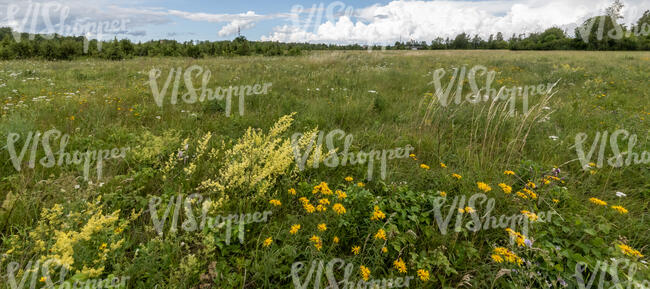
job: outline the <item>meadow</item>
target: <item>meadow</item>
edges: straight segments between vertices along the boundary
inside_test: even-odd
[[[53,287],[72,288],[75,281],[111,288],[335,288],[346,288],[344,279],[361,286],[428,288],[579,288],[580,284],[587,288],[649,288],[650,276],[647,260],[650,241],[650,52],[517,51],[474,51],[350,51],[316,52],[290,57],[144,58],[116,61],[85,59],[52,62],[35,60],[0,61],[0,196],[0,281],[3,288]],[[434,86],[435,70],[445,69],[441,88],[446,88],[455,67],[469,70],[478,64],[495,73],[493,88],[537,87],[524,109],[522,93],[513,93],[513,101],[468,101],[463,95],[472,91],[470,81],[462,80],[463,98],[442,106]],[[181,79],[176,104],[171,103],[171,86],[159,106],[154,93],[161,93],[172,68],[185,71],[195,65],[211,72],[207,88],[223,87],[221,98],[186,102],[187,83]],[[265,93],[249,93],[243,98],[231,88],[258,85],[265,88]],[[372,151],[392,150],[384,162]],[[348,152],[356,154],[356,163],[342,163]],[[160,71],[154,90],[151,84],[152,68]],[[201,87],[202,77],[193,77],[194,89]],[[624,152],[621,163],[607,158]],[[125,282],[100,282],[115,277]],[[232,91],[229,106],[225,90]],[[369,165],[367,157],[378,157]]]

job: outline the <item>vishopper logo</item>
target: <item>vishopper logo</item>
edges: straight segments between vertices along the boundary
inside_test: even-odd
[[[300,5],[294,5],[291,9],[291,15],[292,27],[297,30],[307,33],[308,32],[318,33],[319,27],[324,23],[332,24],[337,22],[340,18],[344,17],[348,19],[352,18],[354,13],[354,8],[351,6],[347,6],[344,2],[338,1],[329,3],[327,6],[322,2],[319,4],[313,4],[310,9]],[[304,18],[303,15],[307,15]]]
[[[408,144],[403,148],[399,147],[394,149],[373,150],[369,152],[360,151],[356,153],[350,152],[350,148],[354,136],[346,134],[343,130],[337,129],[330,132],[325,136],[323,131],[319,131],[310,136],[306,136],[301,133],[295,133],[292,137],[292,146],[296,163],[300,171],[305,170],[307,162],[311,157],[313,168],[318,168],[321,162],[326,166],[332,168],[340,166],[363,164],[367,164],[367,173],[366,180],[372,180],[375,166],[375,161],[380,161],[380,169],[381,179],[385,179],[387,174],[387,161],[395,159],[408,158],[410,154],[415,148]],[[341,140],[344,139],[344,148],[339,159],[338,148],[335,144],[335,140]],[[323,159],[322,152],[324,135],[326,140],[326,144],[328,151],[327,155]],[[305,147],[305,152],[300,151],[300,147]],[[304,146],[299,142],[308,141]]]
[[[149,210],[154,227],[160,236],[163,236],[164,232],[170,213],[173,208],[173,213],[169,227],[169,233],[175,234],[178,230],[178,223],[182,217],[181,209],[185,217],[180,227],[184,231],[188,232],[203,231],[204,229],[215,230],[219,230],[225,227],[225,241],[229,246],[233,225],[237,226],[238,230],[238,237],[241,244],[244,243],[245,226],[248,224],[266,222],[272,213],[271,211],[258,212],[243,214],[232,214],[225,216],[218,215],[214,216],[208,215],[214,205],[222,202],[222,200],[213,203],[209,198],[204,201],[202,194],[193,194],[185,198],[181,193],[175,197],[171,197],[161,216],[157,208],[162,204],[162,198],[158,197],[152,197],[149,202]],[[200,216],[195,216],[194,212],[200,212]]]
[[[170,104],[174,105],[178,102],[181,77],[183,78],[185,87],[187,90],[181,97],[182,101],[188,104],[193,104],[197,102],[212,101],[220,101],[225,99],[225,113],[228,118],[231,112],[233,96],[239,96],[238,107],[240,116],[244,115],[245,96],[267,94],[272,83],[223,87],[217,87],[213,89],[207,87],[209,83],[212,74],[210,70],[197,65],[192,65],[184,71],[181,67],[171,69],[162,87],[160,87],[157,80],[162,74],[162,70],[155,68],[150,70],[148,84],[150,85],[154,99],[157,105],[162,108],[171,83],[172,88]],[[194,78],[200,78],[201,82],[201,89],[194,88]]]
[[[334,258],[327,263],[326,268],[323,260],[313,260],[305,276],[301,279],[300,273],[306,268],[304,262],[296,262],[292,264],[291,275],[295,289],[305,289],[310,288],[313,281],[313,288],[316,289],[320,288],[324,270],[329,286],[324,288],[336,289],[377,288],[396,288],[409,287],[410,281],[416,278],[412,276],[401,277],[390,279],[350,280],[353,274],[356,266],[352,263],[346,263],[344,259]],[[337,282],[336,275],[336,269],[340,270],[344,268],[343,276],[343,280]],[[338,267],[334,267],[338,264]]]
[[[607,164],[616,168],[624,166],[629,166],[633,164],[646,164],[650,163],[650,152],[646,151],[638,152],[634,151],[638,141],[637,134],[631,134],[628,130],[619,129],[609,135],[608,131],[596,132],[594,139],[587,153],[586,154],[584,145],[589,136],[585,133],[578,133],[575,137],[575,149],[583,170],[588,170],[593,167],[602,168],[605,160],[605,152],[609,141],[610,148],[612,153],[611,157],[607,158]],[[621,153],[619,146],[619,139],[627,142],[627,151]],[[597,160],[593,160],[593,157],[597,147],[598,153]]]
[[[552,89],[558,84],[559,80],[554,83],[550,83],[537,85],[518,86],[510,87],[502,86],[498,91],[492,87],[496,76],[497,72],[481,65],[477,65],[472,67],[468,70],[466,66],[452,68],[453,72],[445,89],[442,85],[442,80],[448,72],[443,68],[439,68],[432,73],[433,79],[429,84],[433,84],[434,88],[433,96],[437,98],[441,106],[446,107],[453,102],[457,105],[462,103],[463,92],[465,88],[465,83],[469,84],[471,91],[465,95],[465,100],[470,103],[475,104],[492,100],[503,100],[508,101],[510,115],[514,117],[516,110],[516,103],[517,97],[522,97],[522,113],[527,114],[529,107],[528,96],[551,94]],[[479,86],[482,77],[484,77],[485,86]],[[455,94],[453,98],[449,98],[453,90]]]
[[[625,258],[618,259],[611,258],[612,263],[597,261],[596,265],[592,268],[585,262],[577,262],[575,268],[575,277],[579,289],[604,289],[608,288],[627,289],[650,289],[650,281],[646,280],[638,280],[634,277],[638,269],[642,271],[648,269],[646,264],[639,264],[644,268],[636,268],[640,265]],[[619,265],[621,270],[627,267],[628,271],[623,280],[619,279]],[[598,281],[595,280],[598,276]]]
[[[69,23],[68,19],[70,12],[70,7],[57,2],[32,2],[31,0],[20,4],[11,4],[7,6],[7,15],[4,21],[14,30],[13,35],[16,42],[22,42],[22,33],[26,32],[30,33],[29,37],[30,41],[35,39],[35,34],[40,34],[46,39],[53,39],[55,34],[64,35],[75,35],[84,36],[84,53],[88,53],[89,39],[97,39],[97,47],[100,52],[102,49],[102,38],[105,33],[111,34],[115,34],[126,31],[126,25],[131,21],[128,19],[114,19],[110,21],[90,21],[86,18]]]
[[[9,133],[7,136],[7,149],[9,153],[12,164],[17,171],[21,171],[24,158],[29,151],[29,160],[28,167],[34,169],[37,163],[36,162],[39,143],[42,145],[45,156],[39,159],[40,165],[46,168],[50,168],[56,165],[60,166],[67,165],[79,165],[83,163],[84,179],[89,180],[91,162],[96,161],[96,166],[97,178],[101,180],[104,161],[110,159],[125,158],[126,152],[130,150],[128,147],[99,150],[90,150],[83,152],[78,151],[66,152],[66,148],[70,138],[69,134],[63,134],[60,130],[53,129],[42,133],[39,131],[28,133],[19,154],[16,152],[16,145],[21,137],[19,133]],[[57,160],[50,141],[60,138],[58,156]]]
[[[468,200],[464,195],[454,197],[444,218],[442,209],[448,201],[446,197],[438,197],[434,199],[433,209],[428,212],[433,212],[433,216],[441,234],[446,235],[448,231],[450,223],[455,214],[454,232],[459,232],[464,228],[473,232],[477,232],[481,230],[496,229],[505,229],[509,228],[515,231],[519,231],[520,226],[523,237],[528,235],[530,219],[532,218],[537,222],[550,222],[552,215],[557,213],[553,211],[543,212],[536,214],[529,212],[509,216],[505,215],[495,216],[491,216],[496,203],[494,198],[489,198],[483,193],[473,194]],[[480,207],[486,202],[485,209]],[[526,245],[532,245],[532,241],[528,240],[531,243]],[[469,214],[469,218],[464,217]],[[463,223],[466,219],[468,221]]]
[[[7,283],[11,289],[21,289],[28,288],[33,289],[37,288],[68,289],[78,288],[95,289],[105,288],[116,289],[125,289],[130,278],[129,276],[116,277],[112,276],[105,278],[93,278],[81,280],[72,276],[68,276],[69,271],[66,267],[58,264],[57,260],[49,259],[42,262],[40,260],[35,262],[29,261],[26,267],[22,268],[19,262],[10,262],[7,266]],[[52,272],[57,273],[56,267],[60,267],[58,273],[58,281],[55,281],[57,278],[51,275]]]
[[[583,23],[583,25],[577,27],[576,29],[580,39],[582,39],[585,44],[595,40],[600,41],[606,38],[614,40],[620,40],[626,37],[628,38],[633,36],[637,37],[650,35],[650,25],[647,23],[643,23],[639,26],[636,26],[631,30],[624,31],[624,27],[621,25],[615,24],[607,31],[605,31],[605,23],[612,23],[610,19],[611,16],[601,15],[602,16],[593,17]],[[593,26],[597,24],[595,31]]]

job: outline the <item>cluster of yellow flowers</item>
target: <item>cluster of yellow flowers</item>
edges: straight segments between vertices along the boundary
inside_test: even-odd
[[[312,235],[311,239],[310,237],[310,241],[314,244],[315,247],[319,252],[322,248],[322,242],[321,238],[315,235]]]
[[[506,232],[509,234],[510,238],[514,239],[518,246],[524,246],[526,245],[525,240],[526,242],[526,237],[520,233],[515,231],[510,228],[506,228]]]
[[[269,203],[275,206],[281,206],[281,201],[280,201],[276,199],[273,199],[269,201]]]
[[[467,206],[463,209],[464,208],[459,208],[458,211],[460,213],[471,213],[469,214],[476,212],[473,208]]]
[[[533,222],[538,220],[540,218],[536,214],[526,210],[522,210],[521,213],[528,217],[529,221],[531,221]]]
[[[322,182],[318,185],[314,186],[313,191],[312,189],[312,194],[322,193],[324,195],[330,195],[333,193],[331,189],[329,188],[327,183],[326,182]]]
[[[503,193],[510,194],[512,191],[512,187],[504,183],[501,183],[497,185],[505,192]]]
[[[606,202],[594,197],[593,197],[589,199],[589,201],[597,205],[607,206],[607,203]]]
[[[514,253],[506,248],[502,247],[498,247],[494,248],[494,254],[492,254],[491,257],[494,261],[498,263],[502,263],[504,260],[507,262],[519,265],[523,264],[523,260]]]
[[[382,220],[386,218],[386,215],[382,212],[378,206],[374,206],[373,215],[372,213],[371,220]]]
[[[423,269],[419,269],[417,272],[418,277],[423,281],[425,282],[429,280],[430,279],[430,275],[429,271]]]
[[[619,244],[617,245],[625,255],[638,257],[640,258],[644,256],[638,251],[624,244]]]
[[[628,210],[621,206],[620,206],[614,205],[616,206],[611,206],[611,208],[617,211],[622,214],[627,214],[628,212]]]
[[[492,188],[487,184],[483,182],[477,182],[477,185],[479,189],[487,193],[488,192],[492,190]]]
[[[380,240],[378,239],[385,240],[386,240],[386,234],[385,230],[384,230],[380,228],[374,236],[375,239]]]
[[[454,173],[451,175],[454,179],[455,178],[458,180],[462,179],[462,176],[458,174]]]
[[[295,234],[300,230],[301,226],[300,224],[295,224],[293,225],[292,225],[290,230],[290,234],[294,235]]]
[[[396,259],[393,263],[394,268],[400,273],[406,273],[407,271],[406,265],[402,258]]]
[[[364,281],[368,281],[369,278],[371,273],[369,268],[366,267],[362,265],[360,267],[360,272],[361,276]]]

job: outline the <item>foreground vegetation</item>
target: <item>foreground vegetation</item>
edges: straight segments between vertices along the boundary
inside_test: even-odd
[[[68,270],[66,281],[128,277],[125,288],[293,288],[292,267],[296,261],[307,266],[298,273],[302,284],[313,261],[340,258],[354,265],[350,281],[413,276],[409,288],[577,288],[576,264],[588,264],[583,280],[596,276],[594,289],[603,275],[606,289],[617,283],[639,289],[650,276],[646,256],[650,240],[648,206],[650,170],[647,163],[619,167],[590,165],[586,168],[579,162],[574,144],[577,133],[587,133],[586,150],[599,132],[623,129],[639,136],[633,152],[650,151],[649,137],[650,121],[649,92],[650,52],[526,52],[494,51],[358,52],[317,52],[297,57],[181,58],[137,58],[121,61],[86,60],[69,62],[3,61],[0,73],[0,137],[3,146],[12,132],[21,136],[14,146],[19,154],[28,133],[56,129],[70,137],[66,152],[130,147],[124,159],[106,160],[99,180],[92,165],[89,180],[84,179],[83,164],[29,168],[30,149],[17,172],[8,150],[0,150],[0,199],[1,273],[14,261],[24,269],[30,260],[55,260],[50,273],[54,283],[61,279],[59,267]],[[558,82],[552,91],[530,96],[530,110],[524,113],[519,96],[513,117],[502,102],[486,102],[439,105],[431,83],[434,69],[481,65],[497,73],[494,86],[520,87]],[[226,117],[223,100],[157,106],[148,81],[151,68],[161,69],[160,87],[172,68],[198,65],[213,72],[208,87],[273,83],[267,94],[246,96],[244,114],[240,116],[236,99],[231,117]],[[305,171],[298,168],[290,142],[293,133],[303,133],[302,150],[317,130],[326,133],[339,129],[352,136],[351,153],[414,146],[413,156],[387,161],[387,179],[381,180],[377,163],[373,180],[366,180],[368,165],[310,166],[317,157],[313,153]],[[453,198],[483,193],[495,203],[491,216],[523,216],[531,222],[527,234],[519,229],[466,226],[474,217],[485,218],[489,203],[459,204]],[[201,215],[220,216],[269,211],[268,220],[247,224],[242,236],[237,226],[199,226]],[[183,206],[173,233],[172,209],[162,230],[156,227],[169,203],[174,205],[180,193]],[[452,216],[447,230],[435,218],[435,204],[441,204],[443,217]],[[187,201],[195,220],[185,213],[185,200],[196,192],[203,198]],[[627,266],[595,268],[615,258]],[[16,281],[27,275],[26,289],[32,275],[18,269]],[[628,151],[628,141],[618,138],[620,151]],[[46,156],[42,147],[37,148],[36,161]],[[7,273],[2,273],[4,287],[11,288]],[[38,274],[37,287],[50,284]],[[335,140],[340,158],[344,140]],[[334,273],[339,281],[346,275],[342,268]],[[322,157],[337,154],[322,147]],[[60,148],[58,140],[50,142],[55,153]],[[152,200],[159,200],[157,210],[151,210]],[[320,286],[329,285],[325,275]]]

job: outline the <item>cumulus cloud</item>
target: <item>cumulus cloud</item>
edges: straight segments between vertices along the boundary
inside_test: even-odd
[[[262,37],[263,40],[290,42],[324,42],[337,43],[388,44],[400,39],[405,40],[431,41],[437,37],[453,37],[460,33],[477,34],[484,38],[502,31],[506,39],[514,34],[538,32],[550,27],[560,27],[572,36],[574,28],[589,17],[601,14],[611,4],[611,0],[525,0],[516,2],[499,0],[477,1],[400,1],[391,1],[385,5],[375,5],[354,10],[352,15],[347,14],[333,18],[327,16],[322,23],[294,20],[292,25],[283,25],[275,28],[271,34]],[[625,1],[626,7],[622,12],[626,23],[633,22],[641,16],[645,8],[650,7],[650,0]],[[311,15],[309,19],[319,19]]]

